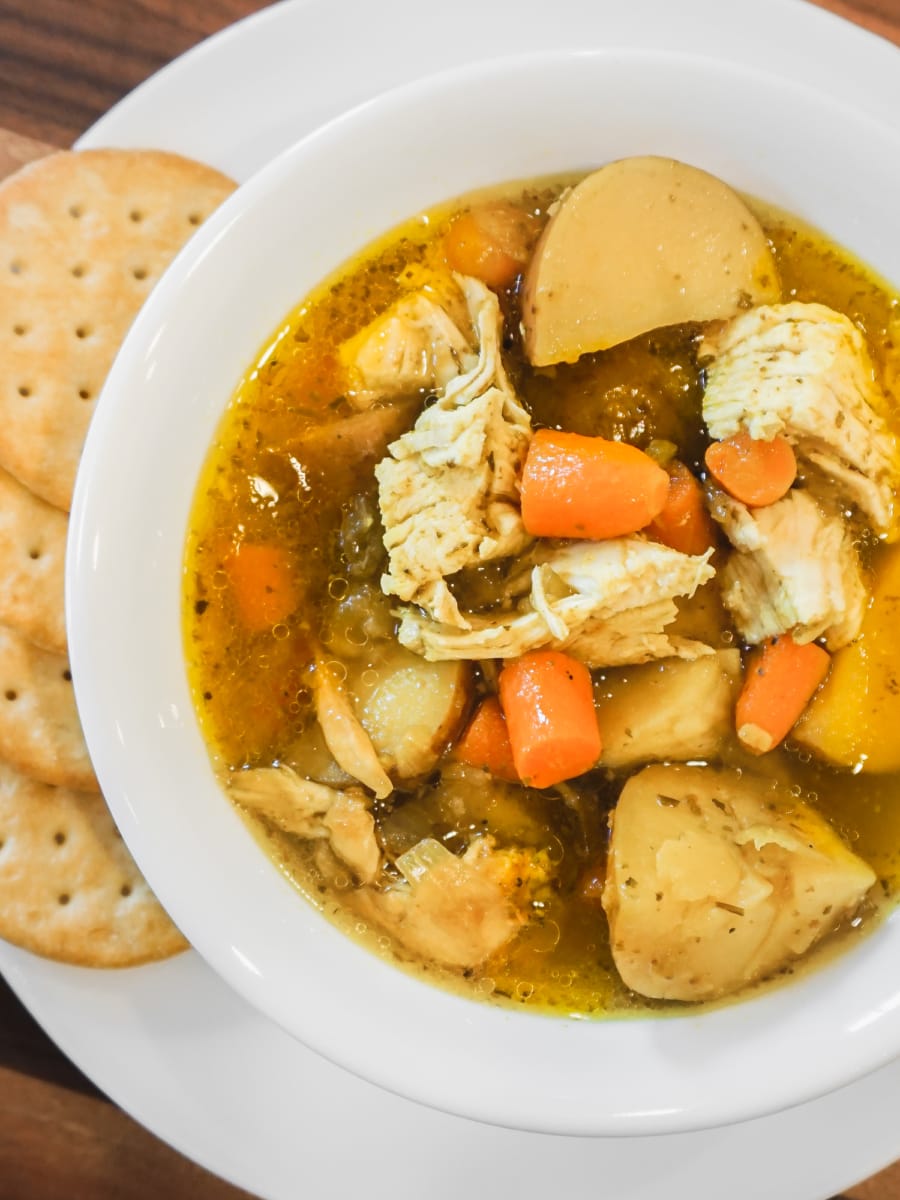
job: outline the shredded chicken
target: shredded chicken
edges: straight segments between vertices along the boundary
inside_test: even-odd
[[[365,795],[358,789],[337,790],[302,778],[288,766],[245,770],[234,775],[228,783],[232,797],[239,804],[287,832],[305,839],[326,839],[337,856],[352,869],[363,883],[370,883],[378,876],[381,866],[381,852],[376,839],[374,821],[368,809]]]
[[[451,967],[477,966],[513,938],[527,920],[535,888],[548,881],[548,869],[539,853],[515,847],[498,850],[490,837],[476,837],[462,856],[457,856],[431,838],[424,838],[396,860],[403,878],[383,889],[372,886],[382,873],[384,859],[364,793],[357,788],[335,789],[301,778],[294,770],[284,766],[244,770],[228,781],[233,800],[283,830],[306,840],[325,842],[336,857],[354,872],[361,885],[346,897],[360,915],[382,927],[411,952]]]
[[[828,475],[848,502],[857,505],[876,531],[891,538],[897,535],[895,497],[900,481],[900,448],[886,421],[887,401],[879,386],[863,336],[850,319],[822,305],[796,302],[755,308],[708,332],[700,348],[700,355],[712,356],[703,403],[703,415],[712,437],[723,440],[745,429],[753,438],[767,440],[781,434],[794,444],[799,458]]]
[[[521,552],[529,542],[518,507],[517,481],[530,439],[530,420],[507,380],[500,353],[502,318],[496,296],[477,280],[460,276],[460,283],[477,333],[478,359],[473,368],[450,379],[433,404],[425,408],[412,429],[389,447],[389,454],[375,468],[390,568],[381,580],[384,592],[423,607],[435,620],[467,628],[445,579],[463,568]]]
[[[546,870],[535,855],[521,848],[496,849],[489,837],[476,837],[460,858],[434,839],[426,838],[396,861],[405,879],[383,891],[364,889],[355,894],[356,908],[365,916],[381,925],[411,952],[450,967],[466,968],[478,966],[511,940],[526,922],[535,887],[546,881]]]
[[[722,599],[743,638],[752,645],[789,631],[798,642],[807,642],[823,636],[832,651],[853,641],[858,636],[869,597],[850,530],[840,515],[827,513],[807,491],[795,489],[774,504],[752,510],[721,492],[714,492],[710,510],[736,549],[719,573]]]
[[[703,643],[667,635],[663,629],[678,616],[674,597],[689,596],[714,574],[706,556],[690,556],[638,537],[544,546],[528,555],[510,581],[510,595],[516,607],[498,615],[467,614],[466,630],[439,623],[411,607],[403,610],[398,635],[400,642],[428,659],[489,659],[513,657],[542,646],[563,648],[592,667],[619,665],[672,656],[695,658],[713,651]]]
[[[609,919],[613,957],[624,984],[643,995],[661,999],[699,1001],[726,995],[791,963],[857,909],[877,877],[867,864],[850,851],[824,819],[775,781],[709,768],[651,766],[630,779],[623,790],[613,816],[609,862],[602,900]]]
[[[393,791],[393,785],[378,757],[371,740],[357,717],[351,700],[341,687],[330,664],[320,656],[316,661],[313,679],[317,718],[327,746],[335,761],[342,770],[371,789],[380,800]]]
[[[365,408],[379,400],[443,389],[454,377],[473,369],[477,361],[469,316],[464,299],[450,279],[424,276],[420,290],[403,296],[361,331],[342,345],[338,353],[349,377],[348,398],[356,408]]]

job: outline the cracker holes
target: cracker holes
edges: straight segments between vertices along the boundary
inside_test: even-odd
[[[12,702],[16,701],[18,698],[18,693],[14,688],[9,688],[4,691],[4,696],[7,701]]]
[[[87,267],[81,263],[75,263],[70,269],[70,273],[74,278],[79,279],[83,278],[87,273]]]
[[[20,384],[17,388],[18,395],[23,398],[29,398],[32,394],[32,388],[27,384]]]
[[[84,386],[78,389],[78,397],[85,402],[93,398],[93,394],[90,388]]]
[[[71,670],[65,669],[62,673],[63,680],[67,682],[71,682],[72,678]]]
[[[78,203],[74,203],[68,207],[68,215],[75,220],[80,219],[84,214],[84,209],[82,205]]]
[[[18,322],[13,325],[12,329],[15,336],[20,337],[25,336],[29,331],[29,326],[24,323]]]
[[[193,226],[199,226],[202,222],[202,215],[197,212],[190,212],[187,217],[188,223]]]
[[[75,334],[78,339],[85,340],[89,338],[93,332],[92,327],[88,324],[81,324],[75,328]]]
[[[54,833],[53,838],[54,843],[58,846],[64,845],[67,839],[64,831],[60,830]]]
[[[119,890],[121,897],[126,898],[130,897],[132,894],[132,888],[130,884],[124,883]]]
[[[145,215],[141,209],[132,209],[129,213],[129,220],[134,223],[139,223],[143,220]]]
[[[14,275],[19,275],[25,272],[25,263],[20,259],[14,259],[9,262],[9,272]]]
[[[42,551],[40,547],[33,547],[28,550],[28,556],[32,561],[36,561],[40,559],[42,555]]]
[[[141,266],[137,266],[132,269],[131,274],[136,281],[143,281],[147,279],[148,275],[148,271],[146,267]]]
[[[58,895],[57,901],[60,906],[65,906],[69,904],[71,899],[71,894],[64,892]]]

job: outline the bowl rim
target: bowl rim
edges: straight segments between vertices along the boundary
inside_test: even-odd
[[[406,1066],[384,1061],[383,1050],[363,1045],[349,1022],[326,1037],[314,1022],[329,1011],[320,1000],[300,1022],[287,995],[272,995],[273,963],[284,943],[280,926],[259,944],[250,945],[222,930],[213,937],[168,871],[164,845],[128,759],[134,746],[114,715],[108,674],[94,668],[99,661],[121,672],[104,651],[108,623],[99,616],[111,578],[121,587],[134,566],[111,568],[108,487],[126,497],[141,441],[131,430],[128,455],[112,448],[129,429],[124,407],[137,388],[149,388],[172,330],[169,309],[178,310],[180,292],[198,289],[261,203],[342,138],[377,132],[427,101],[461,86],[476,87],[504,72],[509,76],[536,68],[578,70],[586,63],[652,59],[655,65],[677,61],[684,67],[689,55],[618,49],[519,55],[453,69],[375,97],[329,123],[283,153],[243,187],[204,226],[158,284],[123,345],[101,397],[87,441],[73,503],[67,574],[67,606],[75,688],[88,743],[109,804],[128,844],[153,887],[207,961],[252,1004],[327,1057],[390,1089],[438,1107],[519,1128],[568,1133],[670,1132],[725,1123],[796,1103],[836,1087],[900,1054],[900,993],[881,994],[874,1008],[852,1014],[859,1031],[853,1053],[819,1057],[803,1085],[787,1077],[775,1096],[770,1086],[751,1097],[715,1097],[717,1108],[689,1106],[654,1107],[652,1095],[641,1104],[604,1096],[605,1107],[581,1113],[558,1094],[559,1111],[551,1114],[528,1093],[528,1070],[509,1069],[489,1092],[473,1099],[464,1078],[448,1079],[453,1057],[443,1054],[440,1084],[410,1080]],[[279,924],[302,924],[307,943],[326,964],[337,937],[353,978],[365,979],[371,994],[424,1007],[470,1033],[476,1024],[485,1028],[484,1044],[510,1043],[510,1028],[530,1023],[533,1037],[544,1043],[548,1018],[476,1005],[480,1016],[471,1012],[472,1002],[431,989],[373,957],[309,914],[303,922],[279,920]],[[757,1033],[781,1009],[780,992],[722,1010],[677,1019],[688,1043],[705,1041],[700,1024]],[[249,837],[232,810],[219,821],[217,832],[228,841],[223,863],[279,908],[285,884],[262,855],[251,871],[233,839]],[[612,1038],[654,1050],[655,1037],[635,1039],[629,1031],[638,1022],[561,1022],[552,1040],[570,1050],[576,1028],[607,1052]],[[193,716],[177,704],[156,713],[164,731],[189,732]],[[872,937],[841,958],[870,959]],[[143,583],[151,583],[158,558],[138,573]],[[660,1034],[663,1054],[677,1054],[667,1034]],[[883,134],[900,143],[897,131],[876,121]],[[753,1006],[753,1019],[728,1015]],[[814,973],[817,980],[835,971],[827,965]],[[809,993],[805,980],[790,989]],[[676,1066],[672,1077],[686,1076],[684,1066]],[[777,1062],[790,1048],[782,1041]],[[897,921],[884,922],[897,935]]]

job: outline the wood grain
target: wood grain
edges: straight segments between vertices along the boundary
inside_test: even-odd
[[[54,151],[55,147],[47,143],[24,137],[7,129],[0,128],[0,179],[14,172],[27,163],[42,157]]]
[[[846,19],[863,26],[870,31],[900,45],[900,0],[814,0],[818,5]]]
[[[75,0],[0,0],[0,177],[55,146],[67,146],[122,96],[173,58],[211,34],[266,5],[249,0]],[[247,1200],[249,1195],[224,1183],[168,1148],[109,1102],[50,1041],[0,979],[0,1200],[182,1200]],[[900,0],[819,0],[821,6],[900,44]],[[842,1200],[900,1200],[900,1164],[847,1192]]]
[[[900,1167],[895,1166],[875,1176],[858,1186],[847,1191],[841,1200],[900,1200]]]
[[[152,1136],[111,1103],[55,1048],[4,983],[0,982],[0,1200],[148,1200],[152,1197],[190,1197],[194,1200],[248,1200],[249,1194],[229,1185],[194,1164]]]
[[[1,0],[0,5],[0,125],[37,139],[66,147],[114,103],[166,63],[206,37],[265,5],[249,0],[205,0],[201,3],[173,0]]]
[[[265,6],[253,0],[205,0],[198,4],[177,0],[0,0],[0,126],[57,145],[68,145],[115,102],[167,62],[216,31]],[[820,5],[900,44],[900,0],[820,0]]]
[[[6,1200],[23,1200],[40,1197],[44,1200],[78,1197],[114,1197],[118,1200],[145,1200],[148,1196],[190,1197],[194,1200],[235,1200],[248,1194],[228,1185],[144,1132],[136,1137],[134,1125],[121,1111],[101,1098],[74,1096],[63,1088],[0,1068],[0,1162],[3,1166],[0,1194]],[[41,1112],[37,1120],[29,1114]]]

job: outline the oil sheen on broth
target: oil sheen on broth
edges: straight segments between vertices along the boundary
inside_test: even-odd
[[[348,782],[328,751],[315,717],[315,661],[324,654],[340,684],[348,669],[355,680],[378,667],[381,643],[396,629],[391,600],[378,591],[386,561],[373,470],[391,442],[410,428],[431,395],[403,397],[384,420],[357,411],[347,398],[340,348],[413,286],[418,274],[441,265],[447,231],[457,213],[501,200],[525,213],[531,246],[547,219],[547,210],[573,180],[561,178],[480,193],[415,218],[368,248],[290,312],[240,383],[221,423],[196,492],[186,550],[184,624],[189,675],[198,715],[216,768],[226,779],[244,770],[283,764],[328,785]],[[465,994],[544,1012],[619,1015],[672,1009],[625,986],[613,962],[608,922],[600,899],[609,842],[608,817],[627,779],[641,768],[598,766],[559,785],[540,789],[499,781],[456,762],[453,744],[481,697],[496,690],[496,663],[471,666],[461,710],[441,756],[419,777],[399,780],[391,796],[371,803],[389,884],[397,857],[428,836],[459,855],[477,836],[490,831],[497,846],[526,847],[546,869],[520,934],[478,966],[442,967],[409,950],[352,903],[355,873],[321,852],[322,841],[287,834],[275,823],[238,806],[260,843],[303,895],[354,938],[415,972]],[[698,323],[657,329],[570,363],[534,368],[526,357],[521,334],[522,274],[495,288],[503,316],[502,356],[512,385],[534,426],[629,442],[663,461],[672,452],[702,480],[709,437],[702,415],[704,372]],[[730,735],[710,758],[717,765],[776,780],[823,815],[879,878],[863,904],[813,956],[814,962],[873,924],[900,888],[898,774],[831,766],[792,738],[758,758]],[[798,221],[753,201],[777,263],[783,300],[822,304],[848,316],[863,331],[881,383],[890,390],[898,372],[898,299],[887,286],[844,251]],[[291,563],[292,611],[270,622],[265,611],[246,620],[235,597],[234,550],[242,544],[282,547]],[[678,627],[717,650],[747,648],[717,596],[715,579],[682,604]],[[461,606],[488,612],[501,602],[509,565],[501,560],[464,573],[453,585]],[[868,579],[886,553],[876,536],[856,535]],[[632,670],[621,666],[592,671],[596,696]]]

